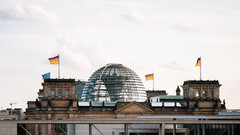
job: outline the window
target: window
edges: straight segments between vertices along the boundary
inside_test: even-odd
[[[65,96],[69,96],[69,90],[65,90]]]
[[[185,90],[184,92],[184,96],[187,98],[189,98],[189,90]]]
[[[198,97],[200,96],[200,91],[198,90],[197,89],[196,94],[195,96]]]
[[[51,96],[55,96],[55,90],[51,90]]]
[[[203,90],[203,97],[206,97],[207,93],[206,90]]]
[[[62,90],[59,89],[58,92],[58,96],[62,96]]]
[[[213,91],[212,89],[210,92],[210,96],[209,94],[210,98],[212,98],[214,97]]]

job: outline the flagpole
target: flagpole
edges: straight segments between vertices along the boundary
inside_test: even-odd
[[[60,55],[59,53],[59,58],[58,71],[58,79],[60,79]]]
[[[153,74],[153,92],[154,90],[154,72]]]
[[[200,79],[201,81],[202,79],[202,75],[201,74],[202,74],[201,70],[202,64],[202,60],[200,56]]]

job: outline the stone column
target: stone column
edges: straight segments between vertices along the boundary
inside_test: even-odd
[[[89,135],[92,135],[92,124],[89,124]]]
[[[53,134],[52,129],[52,124],[47,124],[48,133],[49,135]]]
[[[200,124],[198,124],[197,127],[197,135],[201,135],[200,132],[201,134],[200,129]]]
[[[128,124],[124,124],[124,135],[128,135],[129,134],[128,129]]]
[[[197,135],[197,129],[195,124],[194,127],[194,135]]]
[[[228,130],[228,135],[231,135],[230,127],[230,123],[228,126],[227,124]]]
[[[53,127],[52,134],[55,135],[56,124],[53,124]]]
[[[232,128],[231,129],[232,131],[232,135],[234,135],[234,125],[232,123]]]
[[[158,133],[160,134],[157,135],[161,135],[161,130],[162,126],[163,125],[159,124],[159,129]]]
[[[159,135],[165,135],[165,124],[163,123],[161,124],[159,124]]]
[[[48,135],[48,124],[40,124],[40,129],[41,135]]]
[[[205,135],[205,126],[206,125],[202,124],[202,135]]]
[[[173,124],[173,135],[176,135],[176,124]]]
[[[35,124],[35,135],[39,135],[39,124]]]
[[[161,135],[165,135],[165,123],[162,123],[161,134]]]

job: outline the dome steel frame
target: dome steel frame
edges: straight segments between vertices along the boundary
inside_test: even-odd
[[[84,87],[82,97],[82,101],[99,101],[114,102],[118,101],[123,102],[129,102],[134,101],[143,102],[147,99],[145,90],[140,78],[138,76],[134,71],[126,67],[121,64],[107,64],[107,65],[95,71],[90,77]]]

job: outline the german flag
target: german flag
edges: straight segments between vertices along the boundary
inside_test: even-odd
[[[196,66],[201,66],[201,58],[202,57],[198,58],[195,66],[198,67]]]
[[[50,64],[59,64],[59,55],[51,58],[49,58]]]
[[[145,75],[145,77],[146,81],[150,80],[154,80],[154,74],[147,74],[149,75]]]

